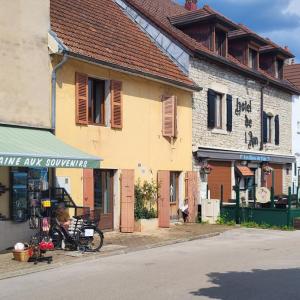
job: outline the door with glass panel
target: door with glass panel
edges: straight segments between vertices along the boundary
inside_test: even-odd
[[[178,221],[179,217],[178,211],[179,205],[179,177],[180,173],[178,172],[170,172],[170,220],[177,221]]]
[[[99,225],[100,229],[113,230],[113,180],[114,170],[94,170],[94,203],[95,209],[100,209],[100,221]]]

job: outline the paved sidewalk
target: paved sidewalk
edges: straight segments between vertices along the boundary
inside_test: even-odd
[[[116,255],[146,249],[197,239],[206,238],[217,235],[231,228],[226,226],[201,224],[178,224],[180,225],[175,225],[168,229],[159,229],[151,232],[143,233],[133,233],[127,234],[116,232],[106,232],[105,235],[104,245],[99,253],[87,253],[83,254],[78,252],[64,251],[60,251],[48,252],[48,254],[53,256],[53,263],[49,265],[45,263],[39,263],[37,266],[32,263],[22,263],[13,260],[12,253],[4,253],[0,254],[0,280],[6,278],[23,275],[34,272],[42,271],[47,269],[51,269],[66,264],[74,263],[86,260],[96,259],[102,256]]]

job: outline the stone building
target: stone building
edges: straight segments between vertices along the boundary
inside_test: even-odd
[[[193,94],[193,147],[194,169],[199,171],[200,183],[200,198],[206,198],[209,192],[211,198],[221,198],[221,185],[223,185],[223,200],[228,201],[235,197],[234,186],[239,185],[245,198],[251,200],[255,198],[255,187],[265,186],[269,188],[274,185],[275,195],[288,193],[288,187],[292,185],[291,168],[294,161],[292,150],[291,119],[292,109],[292,94],[299,94],[299,90],[293,85],[283,79],[283,67],[286,60],[293,57],[287,47],[282,48],[268,39],[263,38],[243,25],[235,23],[206,5],[202,9],[197,9],[197,1],[186,1],[185,6],[181,6],[170,0],[115,0],[127,16],[133,20],[167,55],[203,89]]]
[[[293,166],[293,172],[292,170],[293,178],[293,190],[295,193],[300,184],[300,113],[299,115],[300,109],[300,95],[294,95],[292,105],[292,151],[295,156],[296,160]],[[292,61],[292,63],[285,66],[284,71],[284,78],[289,81],[300,89],[300,64],[297,64]]]

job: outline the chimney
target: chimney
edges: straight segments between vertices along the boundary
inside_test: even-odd
[[[198,10],[197,9],[197,0],[186,0],[185,4],[185,8],[190,11]]]

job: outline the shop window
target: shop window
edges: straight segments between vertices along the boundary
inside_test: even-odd
[[[109,170],[95,170],[94,173],[94,203],[95,209],[100,209],[102,214],[108,214],[112,212],[113,206],[112,208],[113,198],[113,171]]]
[[[249,48],[249,53],[248,66],[251,68],[256,70],[258,67],[258,52],[255,50],[251,48]]]
[[[275,62],[275,77],[279,79],[283,79],[283,68],[284,64],[283,60],[280,59],[276,59]]]
[[[221,56],[226,57],[227,55],[227,44],[226,46],[227,41],[227,37],[226,32],[222,31],[223,30],[216,29],[215,34],[215,49],[217,54]]]
[[[30,211],[30,206],[36,206],[42,198],[42,192],[48,190],[48,168],[17,168],[13,167],[15,168],[11,168],[11,208],[11,219],[16,222],[22,222],[26,221],[29,217]]]
[[[88,78],[88,120],[89,124],[92,124],[105,125],[105,81],[91,78]]]
[[[170,172],[170,203],[178,203],[178,199],[179,183],[179,176],[178,172]]]

